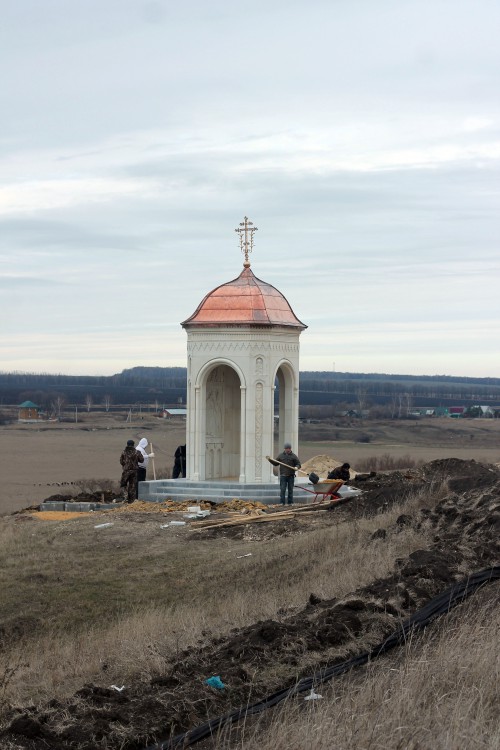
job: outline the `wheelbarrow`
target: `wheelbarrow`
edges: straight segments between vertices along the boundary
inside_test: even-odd
[[[315,495],[313,502],[320,502],[329,498],[333,500],[337,500],[341,498],[337,493],[338,489],[344,484],[343,480],[333,479],[335,480],[321,479],[313,472],[308,475],[314,489],[307,488],[300,484],[294,485],[298,488]],[[265,457],[272,465],[282,465],[288,468],[292,468],[296,472],[307,474],[304,470],[292,467],[268,456]]]
[[[309,493],[314,494],[313,502],[319,502],[327,500],[327,499],[336,500],[340,499],[340,495],[338,495],[338,491],[345,481],[336,479],[332,480],[327,480],[321,479],[312,485],[313,489],[299,485],[295,486]]]

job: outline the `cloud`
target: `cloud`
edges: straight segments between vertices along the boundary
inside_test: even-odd
[[[179,325],[211,289],[237,276],[243,263],[234,229],[245,213],[259,228],[251,261],[254,274],[281,290],[309,328],[303,338],[302,368],[329,364],[329,346],[340,349],[345,369],[393,371],[448,371],[475,366],[478,374],[497,374],[485,329],[493,339],[499,323],[494,290],[499,271],[500,113],[497,98],[500,57],[496,36],[499,5],[485,0],[471,13],[469,0],[412,3],[255,0],[250,8],[221,0],[181,3],[89,0],[70,8],[64,0],[27,1],[5,7],[0,62],[9,73],[0,92],[5,119],[0,140],[0,271],[4,306],[2,335],[9,343],[9,364],[29,361],[35,369],[109,372],[136,364],[183,364],[186,337]],[[464,348],[474,353],[473,364],[459,355]]]
[[[486,117],[474,117],[470,116],[472,117],[467,117],[463,123],[463,130],[466,132],[474,132],[491,129],[495,125],[494,120]]]
[[[133,195],[139,197],[152,190],[152,186],[137,182],[122,180],[115,180],[96,177],[94,178],[47,180],[30,181],[19,184],[12,184],[6,187],[0,188],[0,215],[9,215],[23,213],[31,214],[58,209],[65,208],[84,203],[101,203]]]
[[[54,290],[61,286],[61,282],[53,280],[39,278],[41,277],[26,276],[6,275],[0,274],[0,288],[5,293],[9,292],[15,294],[21,293],[25,290],[43,289],[45,291]]]

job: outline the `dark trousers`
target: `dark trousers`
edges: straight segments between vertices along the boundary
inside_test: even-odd
[[[146,480],[146,474],[147,472],[146,467],[138,467],[137,470],[136,494],[136,497],[138,497],[138,486],[139,482],[147,481]]]
[[[172,476],[173,479],[179,478],[179,476],[186,477],[185,463],[182,459],[176,460],[175,458],[173,471]]]
[[[280,475],[280,500],[281,504],[285,505],[285,499],[286,493],[288,496],[288,504],[293,504],[293,499],[294,475],[288,476]]]
[[[124,492],[126,499],[131,503],[136,499],[137,483],[137,470],[128,470],[122,472],[122,475],[120,485]]]

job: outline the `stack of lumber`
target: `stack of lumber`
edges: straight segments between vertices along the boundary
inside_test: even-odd
[[[331,500],[323,503],[316,503],[314,507],[310,506],[295,507],[287,510],[271,512],[267,512],[257,509],[247,514],[236,513],[230,517],[223,520],[208,519],[203,521],[194,521],[190,527],[194,530],[205,530],[251,523],[267,522],[272,521],[290,520],[298,515],[303,515],[325,510],[331,505]]]

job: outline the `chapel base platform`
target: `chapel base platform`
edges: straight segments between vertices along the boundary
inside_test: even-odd
[[[280,502],[280,492],[278,480],[271,483],[241,483],[235,480],[213,480],[195,481],[184,479],[164,479],[153,481],[140,482],[138,495],[140,500],[159,503],[167,500],[181,501],[192,500],[193,504],[200,501],[208,501],[218,503],[234,499],[240,499],[246,501],[256,501],[265,504],[275,504]],[[296,500],[302,502],[307,502],[306,494],[298,489]]]

